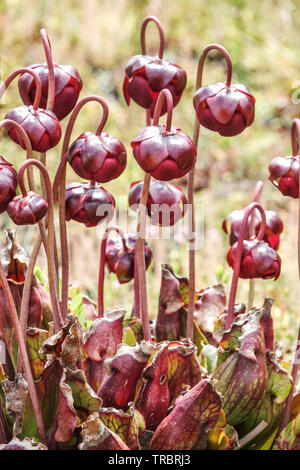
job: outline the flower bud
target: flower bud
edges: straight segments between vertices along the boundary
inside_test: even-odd
[[[14,197],[7,207],[7,212],[11,219],[18,225],[31,225],[35,224],[45,216],[47,212],[48,208],[48,203],[44,197],[34,192],[30,191],[26,196],[22,196],[24,195]]]
[[[184,212],[187,204],[187,200],[183,191],[180,187],[166,182],[151,180],[150,184],[148,200],[146,205],[148,214],[151,218],[151,222],[153,225],[166,226],[172,226],[184,216]],[[143,181],[139,181],[131,184],[129,195],[129,206],[135,210],[136,210],[140,201],[143,187]]]
[[[273,185],[278,188],[283,195],[292,197],[293,198],[299,198],[299,175],[300,157],[296,156],[280,157],[274,157],[269,166],[269,178]]]
[[[179,129],[172,127],[170,131],[166,131],[165,126],[148,126],[141,130],[137,137],[131,143],[133,150],[134,157],[142,169],[158,180],[167,181],[184,176],[192,169],[196,161],[196,156],[197,152],[191,139]]]
[[[78,99],[82,86],[82,81],[77,69],[70,65],[61,65],[54,63],[55,87],[55,95],[53,111],[57,117],[58,120],[60,121],[72,111]],[[34,102],[36,91],[36,84],[33,76],[28,73],[24,73],[19,77],[18,84],[20,95],[25,105],[32,105]],[[49,78],[48,67],[46,63],[42,64],[34,64],[27,67],[35,71],[40,78],[42,89],[42,93],[39,106],[44,109],[46,109],[48,96],[48,84]]]
[[[122,142],[106,133],[103,133],[99,136],[89,132],[82,134],[74,141],[69,150],[68,156],[68,160],[73,169],[80,177],[91,180],[94,180],[100,183],[104,183],[110,181],[119,177],[126,167],[127,156],[125,147]]]
[[[65,198],[66,202],[66,220],[70,221],[71,219],[84,224],[88,227],[94,227],[100,222],[106,221],[108,222],[112,219],[115,207],[115,200],[111,194],[98,184],[91,185],[86,183],[72,183],[66,186]]]
[[[219,82],[212,85],[199,88],[195,93],[193,101],[195,110],[200,124],[209,129],[217,132],[223,136],[234,136],[239,134],[247,127],[251,125],[254,119],[255,99],[250,93],[248,89],[242,84],[232,84],[228,86],[224,83]]]
[[[123,84],[123,92],[127,105],[129,106],[131,98],[142,107],[150,110],[151,118],[153,116],[155,105],[159,94],[163,89],[167,89],[172,93],[174,107],[177,105],[186,86],[186,72],[180,67],[168,60],[146,55],[134,55],[128,62],[126,66],[125,73],[126,73]],[[165,103],[162,108],[161,115],[167,112],[167,108]]]
[[[252,240],[243,240],[243,249],[239,277],[244,279],[261,278],[265,279],[274,278],[275,280],[279,277],[281,268],[281,260],[276,251],[269,246],[266,242],[253,238]],[[236,251],[238,243],[236,242],[229,250],[227,257],[228,264],[234,269]]]
[[[125,236],[126,251],[124,251],[122,240],[118,237],[112,237],[107,241],[106,250],[106,262],[109,272],[113,272],[117,276],[119,283],[123,284],[131,281],[134,276],[134,263],[136,244],[136,234],[129,234]],[[152,260],[152,252],[144,240],[144,252],[146,268],[147,270]]]
[[[16,190],[18,183],[17,173],[16,172],[12,165],[1,156],[0,157],[0,213],[6,211],[8,203],[11,201],[16,194]]]
[[[35,109],[31,106],[20,106],[11,110],[6,114],[5,119],[10,119],[18,123],[28,135],[33,150],[39,152],[43,153],[54,147],[59,143],[61,136],[61,126],[56,116],[53,112],[42,109],[41,108]],[[11,139],[25,149],[25,146],[22,138],[15,128],[10,128],[7,133]]]

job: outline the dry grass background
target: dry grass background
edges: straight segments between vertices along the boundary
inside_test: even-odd
[[[201,50],[208,42],[219,42],[229,50],[233,63],[233,81],[245,83],[257,98],[255,123],[239,136],[229,139],[223,138],[205,129],[201,130],[198,154],[197,172],[209,175],[208,188],[198,192],[195,200],[205,208],[205,239],[203,248],[197,252],[197,287],[202,288],[222,280],[230,279],[231,271],[226,265],[227,239],[221,230],[222,219],[230,210],[242,208],[249,203],[257,180],[264,179],[265,185],[261,201],[266,208],[279,211],[285,226],[280,249],[282,260],[282,275],[278,281],[257,281],[255,304],[260,306],[264,296],[271,296],[276,300],[274,312],[277,327],[277,337],[287,349],[295,337],[299,312],[299,283],[297,277],[296,222],[297,202],[281,196],[268,181],[268,163],[274,156],[290,154],[290,125],[294,117],[299,117],[300,107],[292,102],[292,93],[300,86],[296,82],[300,77],[299,57],[300,35],[299,0],[206,1],[200,0],[105,0],[65,1],[1,0],[0,5],[1,57],[1,79],[5,78],[15,68],[45,60],[38,30],[45,26],[51,39],[54,59],[57,63],[71,63],[80,71],[84,85],[81,97],[93,93],[99,94],[108,101],[111,113],[105,130],[124,141],[128,152],[128,168],[118,180],[104,186],[116,196],[127,194],[131,182],[142,178],[142,173],[132,157],[130,143],[144,123],[144,112],[134,104],[127,109],[122,94],[124,67],[129,57],[139,52],[139,30],[142,19],[149,14],[158,15],[164,26],[166,41],[165,57],[172,59],[187,70],[188,82],[185,93],[174,114],[173,122],[187,134],[192,135],[194,116],[192,101],[197,63]],[[71,266],[71,280],[76,281],[96,299],[99,242],[94,229],[86,229],[72,221],[68,226],[70,238]],[[188,273],[186,243],[165,242],[161,244],[149,242],[159,260],[148,273],[151,316],[156,315],[158,296],[160,262],[169,262],[179,274]],[[119,286],[112,275],[106,282],[105,302],[106,308],[123,305],[130,309],[132,301],[132,285]],[[74,132],[74,138],[83,131],[95,129],[99,118],[99,111],[96,105],[89,104],[81,114]],[[206,63],[204,83],[222,80],[225,75],[224,62],[215,57]],[[25,155],[3,133],[1,137],[1,154],[18,166]],[[1,108],[1,117],[12,107],[21,104],[16,85],[11,87]],[[35,228],[18,228],[20,239],[30,252]],[[60,157],[60,145],[48,153],[48,166],[53,176]],[[155,53],[157,46],[157,34],[152,24],[146,33],[150,52]],[[248,283],[241,280],[238,299],[246,300]],[[11,226],[10,220],[2,213],[1,228]],[[68,168],[68,180],[73,181],[79,178]]]

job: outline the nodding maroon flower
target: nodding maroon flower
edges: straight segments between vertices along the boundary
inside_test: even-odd
[[[266,226],[264,235],[263,240],[270,245],[273,249],[278,250],[279,246],[280,236],[283,230],[283,224],[277,213],[275,211],[265,210],[266,220]],[[222,227],[225,233],[230,233],[230,246],[237,242],[238,238],[241,228],[244,215],[244,210],[235,210],[229,214],[223,222]],[[253,214],[254,220],[254,227],[255,235],[258,235],[261,225],[260,219],[257,214],[257,213]],[[249,219],[246,229],[245,239],[250,238],[250,220]]]
[[[274,158],[271,162],[269,166],[269,178],[273,185],[278,188],[283,195],[292,197],[293,198],[299,198],[299,178],[300,156],[293,156],[281,157],[279,156]]]
[[[30,191],[26,196],[22,196],[24,195],[14,197],[8,205],[7,208],[7,212],[11,219],[18,225],[31,225],[35,224],[45,216],[47,212],[48,208],[48,203],[44,197],[34,192]]]
[[[200,124],[209,129],[217,132],[223,136],[234,136],[239,134],[247,127],[251,125],[254,119],[255,105],[255,99],[250,93],[248,89],[242,84],[232,84],[229,86],[222,82],[217,83],[209,86],[204,86],[198,89],[194,96],[193,103]]]
[[[281,260],[277,252],[264,241],[260,241],[256,238],[252,238],[251,240],[243,240],[243,249],[239,277],[244,279],[261,278],[265,279],[272,278],[276,279],[279,277],[281,268]],[[235,263],[235,257],[238,243],[236,242],[230,249],[227,255],[228,265],[234,268]]]
[[[102,133],[98,136],[90,132],[85,132],[78,137],[72,144],[69,150],[68,156],[68,160],[73,169],[80,177],[91,180],[94,180],[100,183],[104,183],[110,181],[119,177],[126,167],[127,158],[126,149],[122,142],[106,133]]]
[[[20,106],[9,111],[5,117],[5,119],[10,119],[18,123],[22,127],[29,137],[33,150],[41,153],[45,152],[54,147],[59,143],[61,136],[61,127],[56,115],[52,112],[39,108],[34,110],[33,106],[27,106]],[[25,146],[21,137],[14,127],[8,130],[8,134],[11,139],[25,149]]]
[[[55,85],[55,95],[53,111],[59,120],[61,120],[71,112],[77,102],[82,86],[82,81],[77,69],[70,65],[61,65],[54,63]],[[20,95],[25,105],[32,105],[34,102],[36,91],[36,84],[33,76],[26,72],[19,77],[18,84]],[[49,78],[48,67],[46,63],[42,64],[33,64],[27,67],[34,70],[38,75],[40,79],[42,88],[42,93],[40,103],[41,108],[46,109],[48,96],[48,82]]]
[[[95,184],[83,183],[72,183],[66,186],[65,198],[66,206],[66,220],[70,221],[71,219],[84,224],[88,227],[94,227],[99,223],[105,221],[109,222],[113,217],[115,205],[115,201],[112,195],[102,187],[96,183]]]
[[[124,248],[122,241],[119,236],[110,238],[107,242],[106,247],[106,262],[109,272],[113,272],[117,276],[119,283],[123,284],[131,281],[134,276],[134,263],[136,243],[136,234],[129,234],[125,236],[126,251]],[[152,260],[152,252],[145,241],[144,243],[144,252],[146,268],[147,270]]]
[[[186,72],[179,66],[168,60],[157,57],[152,57],[148,55],[134,55],[128,62],[126,66],[123,87],[123,93],[128,106],[131,98],[142,107],[150,110],[151,117],[153,117],[155,105],[159,94],[163,89],[167,89],[172,93],[174,107],[178,104],[186,85]],[[161,111],[162,116],[167,110],[167,106],[164,104]]]
[[[186,197],[183,191],[180,187],[166,182],[151,180],[150,184],[148,200],[147,201],[147,211],[153,225],[166,226],[172,226],[184,216],[184,212],[187,201]],[[131,184],[129,195],[129,205],[133,210],[137,210],[141,197],[143,185],[142,180]]]
[[[15,170],[12,165],[1,156],[0,157],[0,213],[6,211],[8,203],[13,199],[16,194],[16,190],[18,183],[18,179],[17,174]]]
[[[166,131],[166,126],[162,125],[156,126],[148,126],[142,129],[138,135],[131,143],[135,159],[144,171],[159,180],[166,181],[181,177],[188,173],[194,165],[196,161],[196,156],[197,152],[191,139],[179,129],[172,126],[170,132]]]

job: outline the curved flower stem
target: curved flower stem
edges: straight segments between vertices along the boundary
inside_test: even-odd
[[[226,330],[230,329],[232,323],[234,318],[234,310],[235,300],[238,282],[239,276],[242,257],[243,247],[243,243],[245,236],[246,231],[248,224],[248,220],[252,212],[256,209],[258,209],[261,215],[262,220],[260,230],[257,238],[260,242],[262,240],[264,235],[266,223],[266,218],[264,210],[260,204],[256,202],[253,202],[247,206],[244,212],[244,216],[239,234],[235,256],[234,265],[234,269],[231,286],[229,298],[228,308],[226,320]]]
[[[40,250],[41,244],[42,242],[40,234],[39,234],[34,244],[29,260],[26,272],[25,279],[23,287],[22,297],[20,311],[20,324],[24,339],[26,338],[26,333],[28,317],[28,313],[30,297],[33,278],[34,270],[38,254]],[[17,367],[18,372],[21,372],[20,368],[21,366],[20,361],[18,361],[18,369]]]
[[[165,39],[162,25],[159,19],[155,16],[147,16],[144,20],[141,26],[140,41],[142,54],[145,55],[147,54],[146,50],[145,37],[146,28],[149,22],[153,21],[156,25],[159,33],[160,41],[158,57],[161,59],[163,58],[164,49],[165,43]]]
[[[23,365],[28,385],[28,389],[36,419],[37,424],[40,438],[43,443],[46,443],[46,434],[41,410],[36,390],[34,381],[31,370],[30,364],[27,353],[25,341],[23,337],[20,325],[19,319],[9,285],[2,267],[0,263],[0,281],[8,306],[16,337]]]
[[[195,225],[194,202],[194,183],[195,165],[188,174],[188,187],[187,191],[188,195],[188,203],[190,212],[189,223],[189,301],[187,318],[186,335],[189,338],[193,341],[193,336],[194,330],[193,323],[194,315],[195,293],[196,288],[195,281]],[[211,50],[217,50],[221,52],[225,58],[227,65],[227,71],[226,86],[230,86],[232,75],[232,63],[228,51],[223,46],[213,43],[206,46],[203,50],[199,58],[196,79],[196,90],[202,86],[204,62],[208,54]],[[193,142],[196,149],[197,149],[198,145],[200,130],[200,124],[196,114],[195,119],[193,135]]]
[[[108,107],[106,102],[100,97],[96,95],[90,95],[77,102],[70,116],[66,129],[62,146],[61,155],[61,161],[54,180],[54,196],[56,199],[56,192],[58,187],[59,199],[59,212],[60,234],[61,252],[62,274],[61,301],[62,316],[64,320],[68,313],[68,295],[69,273],[69,261],[67,233],[65,214],[65,197],[66,175],[66,166],[70,141],[73,128],[78,115],[82,107],[88,102],[93,101],[100,103],[103,109],[103,113],[101,121],[96,131],[97,136],[101,134],[108,116]]]
[[[10,74],[1,86],[0,89],[0,100],[4,94],[11,83],[17,76],[22,74],[27,73],[31,74],[34,78],[36,86],[36,92],[34,101],[33,105],[33,109],[37,110],[39,106],[41,97],[42,89],[41,83],[40,79],[38,75],[34,70],[29,68],[24,67],[22,68],[16,69],[15,71]]]
[[[140,292],[140,299],[142,322],[143,326],[144,338],[147,341],[151,341],[151,335],[148,308],[146,270],[144,250],[147,209],[147,202],[149,194],[149,190],[151,179],[151,174],[145,173],[143,186],[139,206],[137,230],[136,249],[136,253],[138,268],[138,272]],[[159,95],[155,107],[153,121],[153,126],[158,126],[161,110],[165,100],[167,104],[167,116],[166,133],[171,130],[173,107],[173,99],[171,93],[168,89],[163,89]]]
[[[115,226],[110,226],[105,229],[102,239],[101,243],[100,258],[99,272],[98,281],[98,318],[103,317],[104,313],[104,297],[103,293],[104,287],[105,262],[106,258],[106,246],[109,233],[113,231],[117,232],[120,237],[122,241],[124,253],[127,249],[125,237],[123,231],[119,227]]]
[[[26,152],[26,159],[32,159],[33,155],[31,143],[27,134],[21,126],[16,122],[12,120],[8,119],[3,119],[5,120],[0,121],[0,133],[3,127],[11,128],[13,127],[18,133],[22,139],[25,146]],[[28,180],[29,186],[32,191],[35,191],[34,176],[32,170],[32,168],[28,168]],[[46,233],[42,223],[39,223],[39,226],[44,245],[46,251],[47,242],[46,237]]]
[[[52,57],[51,44],[49,38],[45,29],[44,28],[40,30],[40,34],[42,38],[48,69],[49,78],[48,83],[48,92],[47,105],[47,109],[52,111],[53,109],[55,97],[55,79],[54,66]]]
[[[298,329],[298,333],[296,347],[293,362],[291,374],[293,381],[292,387],[288,397],[286,403],[284,411],[276,438],[280,433],[288,424],[291,412],[294,393],[298,375],[299,368],[300,346],[300,323]],[[291,130],[292,150],[293,156],[299,155],[300,139],[300,119],[294,119],[292,125]],[[300,279],[300,172],[299,175],[299,182],[298,217],[298,267],[299,281]]]
[[[23,177],[25,169],[30,165],[36,166],[40,171],[43,176],[45,184],[48,204],[48,228],[47,251],[47,259],[49,288],[53,313],[53,320],[54,332],[57,332],[60,327],[62,326],[63,322],[60,309],[59,300],[57,295],[56,284],[55,256],[54,251],[54,236],[55,232],[54,223],[54,207],[52,189],[50,178],[47,169],[40,161],[33,159],[27,159],[21,166],[19,172],[19,183],[23,196],[26,196],[27,192],[24,183]]]
[[[254,300],[255,288],[255,279],[250,279],[249,282],[248,303],[248,311],[250,310],[253,305]],[[258,202],[260,196],[263,188],[263,183],[262,181],[258,181],[255,188],[253,197],[252,202]],[[253,213],[252,214],[250,221],[250,228],[249,233],[250,239],[254,234],[255,236],[255,217]]]

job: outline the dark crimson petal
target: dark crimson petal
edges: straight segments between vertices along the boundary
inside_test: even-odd
[[[197,114],[200,124],[209,129],[213,131],[217,131],[218,132],[221,126],[219,122],[215,119],[209,107],[205,106],[206,107],[199,107]]]
[[[224,87],[220,92],[215,95],[211,97],[207,98],[206,102],[212,113],[214,117],[219,123],[224,124],[228,124],[232,117],[239,103],[240,99],[240,92],[234,92],[230,87]]]
[[[92,135],[84,140],[80,148],[80,158],[83,166],[86,171],[92,174],[98,171],[102,167],[104,162],[107,155],[106,151],[103,147],[101,140],[101,138],[95,135]]]
[[[144,108],[148,109],[152,103],[152,97],[147,79],[141,76],[135,75],[128,85],[127,89],[128,93],[135,102]]]
[[[182,92],[184,89],[186,85],[186,80],[187,78],[185,70],[181,67],[179,66],[177,66],[176,75],[173,79],[176,83],[177,92],[178,94]]]
[[[127,105],[128,105],[129,107],[131,98],[128,92],[129,80],[127,76],[128,75],[125,75],[123,83],[123,94]]]
[[[249,96],[253,103],[255,103],[255,99],[248,89],[244,84],[239,83],[237,84],[231,84],[231,88],[235,90],[239,91]]]
[[[177,67],[168,61],[164,60],[158,60],[154,60],[146,65],[145,68],[146,76],[148,80],[150,88],[154,91],[160,91],[166,87],[170,82],[177,72]]]
[[[267,210],[266,212],[265,210],[266,218],[266,223],[267,227],[271,229],[271,231],[275,234],[280,234],[283,230],[283,224],[277,213],[275,211]]]
[[[139,159],[137,160],[139,164],[145,172],[153,171],[156,167],[168,157],[168,151],[166,145],[166,140],[161,135],[157,135],[147,140],[141,142],[139,150]],[[133,146],[133,152],[136,159],[135,149]]]
[[[125,71],[128,78],[131,78],[133,73],[146,65],[154,59],[150,56],[146,55],[136,55],[132,57],[131,57],[127,63],[126,66]]]
[[[218,131],[220,135],[227,137],[229,137],[234,136],[239,134],[245,129],[246,125],[246,121],[244,117],[240,111],[236,110],[236,111],[233,115],[231,120],[227,124],[221,125],[220,126]]]
[[[281,177],[280,181],[278,183],[278,188],[282,193],[283,195],[288,196],[295,198],[299,198],[299,187],[298,183],[295,179],[294,177]]]
[[[119,164],[124,164],[126,161],[127,156],[126,149],[124,145],[121,141],[114,137],[106,133],[102,133],[101,135],[102,145],[109,155],[109,156],[114,157],[118,160]]]
[[[249,126],[251,125],[254,119],[255,110],[254,105],[254,103],[248,95],[241,93],[240,92],[239,108],[241,111],[246,121],[246,125]]]
[[[242,258],[241,266],[240,271],[240,277],[245,279],[249,279],[259,277],[252,257],[250,253]]]
[[[262,242],[257,243],[257,244],[253,249],[252,247],[251,253],[254,263],[256,269],[259,274],[263,274],[264,272],[268,270],[274,261],[274,260],[278,258],[276,251],[272,249],[269,245],[262,241]]]
[[[293,157],[281,157],[279,156],[274,158],[271,162],[269,166],[269,169],[270,175],[272,179],[276,179],[287,173],[290,169],[292,165]]]
[[[226,88],[226,84],[222,82],[219,82],[212,85],[202,87],[197,90],[194,96],[193,101],[196,112],[197,111],[200,104],[204,102],[206,99],[211,97],[215,95],[221,91],[222,89]]]
[[[178,132],[175,134],[165,136],[167,150],[169,154],[170,158],[174,159],[178,165],[179,168],[183,170],[192,165],[195,159],[196,154],[196,150],[194,146],[193,141],[186,135],[181,132]]]
[[[163,130],[162,126],[148,126],[143,128],[131,143],[131,145],[148,139],[162,134]]]

